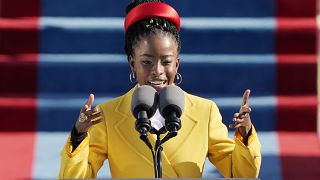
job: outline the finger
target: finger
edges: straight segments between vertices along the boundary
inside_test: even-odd
[[[92,94],[90,94],[88,99],[86,103],[87,106],[88,104],[88,109],[91,109],[91,107],[94,101],[94,95]]]
[[[241,123],[237,124],[231,124],[230,123],[229,128],[238,128],[245,125],[242,124],[244,123]]]
[[[89,109],[84,112],[87,116],[91,116],[95,114],[100,113],[99,108],[97,107],[93,108],[95,109],[90,109],[89,111]]]
[[[91,119],[92,120],[93,120],[99,117],[102,117],[102,112],[100,112],[95,114],[94,114],[88,117]]]
[[[99,112],[99,108],[98,107],[94,107],[96,108],[93,108],[93,113]]]
[[[235,128],[236,124],[229,124],[229,128]]]
[[[250,113],[251,112],[251,108],[247,106],[242,106],[240,109],[240,114],[239,115],[241,116],[247,114],[245,113]]]
[[[96,108],[92,109],[87,109],[84,113],[88,116],[90,116],[99,112],[100,111],[96,110]]]
[[[241,123],[245,121],[244,119],[237,118],[233,118],[232,121],[236,123],[234,124],[238,124]]]
[[[250,89],[248,89],[244,92],[243,97],[242,105],[240,106],[248,105],[249,107],[249,101],[250,91],[251,93]]]
[[[92,94],[90,94],[87,101],[86,101],[85,105],[81,108],[80,113],[83,112],[84,112],[91,108],[92,103],[93,105],[94,99],[94,95]]]
[[[241,122],[240,124],[236,124],[234,127],[234,128],[238,128],[242,126],[243,126]]]
[[[244,118],[247,114],[251,112],[251,109],[249,110],[246,109],[245,111],[240,110],[242,111],[239,113],[234,113],[234,118],[239,118],[240,119]]]
[[[87,111],[88,107],[88,105],[86,104],[81,108],[80,113],[83,113]]]
[[[104,118],[101,118],[94,121],[91,121],[91,124],[94,125],[102,122],[103,120],[104,122]]]
[[[229,124],[230,129],[231,128],[237,128],[243,126],[247,125],[246,124],[246,120],[245,119],[233,118],[233,122],[235,123]]]

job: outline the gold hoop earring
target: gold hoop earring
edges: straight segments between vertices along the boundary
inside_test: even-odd
[[[178,82],[175,82],[176,86],[177,85],[181,84],[183,79],[182,80],[182,75],[180,73],[176,73],[175,78]]]
[[[130,82],[133,84],[137,83],[137,78],[136,80],[135,74],[132,70],[129,76]]]

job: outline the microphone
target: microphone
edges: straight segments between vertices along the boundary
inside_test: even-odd
[[[180,118],[184,109],[184,102],[185,100],[184,93],[180,87],[173,85],[166,85],[161,91],[159,95],[159,105],[160,113],[165,119],[165,127],[167,131],[169,131],[171,137],[167,137],[169,138],[173,137],[177,135],[177,131],[181,128],[181,122]],[[166,141],[165,139],[164,137],[164,141]]]
[[[138,87],[134,92],[132,96],[131,103],[131,111],[133,115],[136,119],[135,125],[135,129],[139,132],[140,136],[140,139],[148,146],[151,151],[154,162],[154,168],[155,176],[157,179],[159,173],[157,165],[157,161],[155,158],[155,154],[152,147],[147,135],[147,132],[149,132],[151,128],[151,123],[149,119],[154,115],[157,109],[158,97],[157,91],[152,87],[147,85],[143,85],[143,86]]]
[[[148,146],[152,148],[151,144],[150,143],[147,138],[147,132],[149,132],[151,128],[151,123],[149,119],[150,118],[155,114],[157,107],[157,101],[158,97],[157,92],[153,87],[146,85],[145,85],[138,87],[134,92],[132,97],[131,106],[131,111],[133,115],[136,119],[135,125],[135,129],[140,133],[140,137]]]

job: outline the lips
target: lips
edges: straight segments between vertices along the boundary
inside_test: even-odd
[[[147,82],[146,84],[151,86],[158,91],[159,91],[164,87],[167,85],[167,80],[155,79],[157,80],[153,80],[147,81]]]

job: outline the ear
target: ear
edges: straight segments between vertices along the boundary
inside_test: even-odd
[[[178,72],[178,70],[180,63],[180,58],[178,56],[176,63],[176,69]]]
[[[130,66],[132,72],[133,71],[134,73],[134,64],[135,62],[132,56],[129,56],[128,58],[128,62]]]

